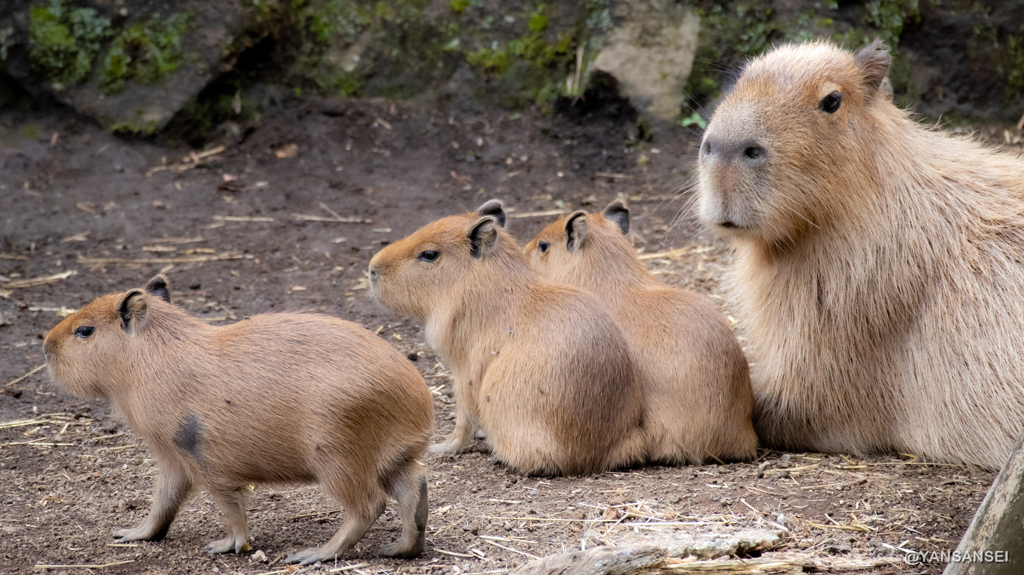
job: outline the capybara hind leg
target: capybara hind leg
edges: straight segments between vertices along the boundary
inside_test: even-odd
[[[244,506],[245,500],[245,492],[240,489],[220,490],[211,489],[211,494],[224,516],[227,530],[227,537],[208,543],[205,548],[207,552],[213,554],[234,551],[236,554],[248,550],[248,532]]]
[[[113,532],[113,536],[123,542],[141,540],[160,540],[165,536],[182,503],[186,500],[192,489],[192,484],[185,473],[178,469],[168,466],[161,466],[157,479],[153,504],[146,519],[137,527],[129,529],[117,529]]]
[[[413,558],[419,556],[424,549],[428,510],[427,483],[421,468],[418,464],[412,464],[404,471],[403,475],[394,482],[389,490],[389,494],[398,499],[400,515],[403,527],[401,537],[396,541],[382,547],[379,554],[384,557]]]
[[[285,559],[285,563],[298,563],[303,566],[321,561],[332,560],[350,550],[363,536],[370,526],[384,510],[383,502],[370,513],[357,513],[350,510],[344,522],[338,532],[324,545],[318,548],[310,548],[291,554]]]

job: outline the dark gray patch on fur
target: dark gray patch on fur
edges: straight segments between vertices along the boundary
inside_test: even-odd
[[[194,414],[189,414],[184,421],[179,427],[174,438],[175,445],[191,454],[198,461],[202,461],[201,446],[203,431],[200,421]]]
[[[420,475],[418,483],[419,489],[419,496],[417,508],[414,516],[414,520],[418,530],[420,537],[424,537],[427,525],[427,511],[428,507],[426,503],[427,499],[427,483],[424,475]]]

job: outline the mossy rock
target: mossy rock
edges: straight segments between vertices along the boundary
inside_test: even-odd
[[[894,56],[890,77],[898,103],[928,117],[955,120],[1015,122],[1024,111],[1024,17],[1024,0],[995,3],[979,3],[966,0],[872,0],[856,3],[801,0],[737,0],[722,2],[691,0],[689,5],[702,16],[699,48],[687,86],[690,112],[708,108],[726,91],[746,60],[781,42],[796,42],[826,38],[853,50],[878,37],[888,44]]]

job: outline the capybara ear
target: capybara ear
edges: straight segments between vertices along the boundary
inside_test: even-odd
[[[487,216],[479,219],[471,226],[467,234],[470,244],[470,255],[474,258],[478,259],[483,256],[489,255],[493,250],[497,243],[497,221],[495,217],[491,216]]]
[[[137,330],[145,320],[148,307],[144,297],[143,291],[136,289],[129,291],[121,297],[117,304],[116,308],[122,321],[122,326],[125,331],[131,333]]]
[[[873,42],[855,53],[855,62],[862,72],[865,86],[872,95],[880,88],[890,68],[891,58],[888,49],[880,38],[876,38]]]
[[[166,276],[162,274],[158,274],[151,279],[145,286],[145,291],[152,295],[157,296],[166,302],[170,304],[170,295]]]
[[[478,215],[483,216],[492,216],[496,219],[497,225],[503,228],[505,227],[506,219],[506,215],[503,209],[503,205],[501,201],[494,199],[492,199],[479,207],[477,211]]]
[[[566,221],[565,228],[567,239],[567,250],[571,253],[580,246],[585,239],[588,231],[588,225],[586,221],[587,212],[580,210],[570,215]]]
[[[619,200],[615,200],[608,205],[604,210],[603,217],[607,220],[611,221],[617,225],[624,235],[629,233],[630,225],[630,214],[629,209],[625,206],[623,202]]]

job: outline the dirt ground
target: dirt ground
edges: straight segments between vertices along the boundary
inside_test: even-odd
[[[724,306],[717,281],[730,256],[725,247],[698,233],[687,204],[696,141],[682,133],[664,135],[649,143],[628,143],[629,127],[610,113],[571,118],[497,112],[478,118],[457,117],[384,102],[293,102],[266,117],[261,126],[212,150],[191,150],[114,137],[68,112],[0,113],[0,573],[30,573],[39,565],[110,565],[102,568],[61,568],[61,573],[285,573],[284,554],[328,540],[341,522],[336,504],[313,485],[260,485],[251,496],[248,513],[254,554],[209,556],[201,547],[224,534],[221,516],[204,493],[187,502],[164,541],[115,544],[110,532],[140,522],[149,507],[156,468],[143,440],[110,415],[107,404],[67,396],[47,379],[40,347],[44,334],[66,314],[104,293],[140,286],[158,271],[169,275],[173,301],[216,325],[270,310],[319,311],[359,322],[415,360],[435,395],[437,441],[452,429],[454,414],[450,379],[424,342],[421,326],[383,311],[368,295],[364,272],[374,252],[436,218],[474,208],[491,197],[506,202],[512,232],[525,241],[562,211],[599,208],[623,196],[633,209],[636,245],[665,282],[705,292]],[[995,474],[900,456],[867,458],[763,451],[754,463],[681,467],[652,467],[581,478],[518,477],[492,462],[480,441],[460,456],[427,456],[430,508],[427,551],[416,561],[381,560],[375,552],[400,533],[399,522],[390,508],[349,555],[329,565],[303,568],[304,572],[356,565],[355,573],[502,573],[539,556],[613,542],[630,525],[668,521],[785,528],[787,536],[773,553],[800,551],[833,556],[862,557],[954,549]],[[892,564],[878,572],[940,573],[944,564]]]

